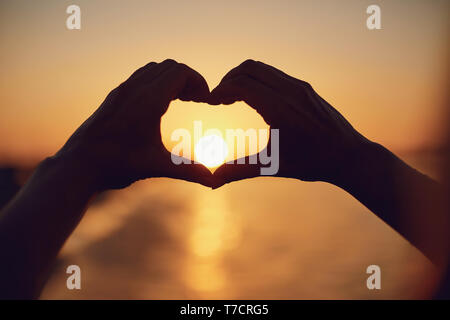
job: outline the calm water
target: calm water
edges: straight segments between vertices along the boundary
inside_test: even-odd
[[[214,191],[189,183],[165,179],[155,179],[138,183],[127,189],[110,193],[97,200],[87,212],[81,223],[64,247],[42,296],[45,299],[122,299],[133,298],[164,299],[198,299],[206,298],[229,299],[320,299],[339,298],[346,299],[415,298],[422,297],[433,282],[434,268],[421,254],[353,198],[336,187],[323,183],[307,183],[288,179],[258,178],[228,185]],[[366,267],[372,264],[380,265],[382,273],[382,291],[369,291],[366,286]],[[82,274],[82,290],[69,291],[66,287],[67,275],[64,268],[71,264],[80,265]],[[433,161],[416,158],[408,161],[433,176]]]

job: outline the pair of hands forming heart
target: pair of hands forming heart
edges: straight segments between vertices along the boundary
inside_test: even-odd
[[[260,172],[259,166],[250,164],[225,164],[213,173],[200,164],[174,164],[161,139],[160,122],[171,101],[177,99],[209,103],[213,105],[230,104],[242,100],[255,109],[272,128],[279,129],[279,168],[277,176],[312,181],[327,181],[347,191],[439,265],[447,263],[448,214],[438,206],[448,194],[437,183],[408,166],[385,148],[364,138],[330,105],[317,94],[306,82],[293,78],[270,66],[249,60],[230,71],[211,93],[202,75],[187,67],[170,59],[160,63],[150,63],[138,70],[126,81],[110,93],[102,104],[70,138],[57,154],[44,160],[17,195],[0,214],[0,251],[3,260],[0,266],[1,284],[0,297],[14,298],[35,297],[43,287],[50,262],[54,259],[64,242],[76,226],[93,195],[100,190],[125,187],[137,180],[152,177],[171,177],[195,182],[215,188],[232,181],[258,176]]]
[[[351,126],[340,113],[317,94],[308,83],[294,78],[271,66],[251,60],[247,60],[227,73],[218,86],[210,92],[205,79],[197,72],[185,65],[169,59],[159,63],[152,62],[137,70],[123,83],[111,92],[92,116],[85,121],[55,156],[66,161],[76,161],[93,179],[96,190],[125,187],[137,180],[153,177],[170,177],[195,182],[215,188],[232,181],[260,176],[260,164],[250,164],[247,158],[244,164],[224,164],[213,174],[201,164],[184,164],[176,165],[172,162],[170,152],[163,146],[160,130],[160,120],[172,100],[179,99],[185,101],[205,102],[212,105],[231,104],[237,101],[244,101],[256,110],[271,127],[279,129],[279,139],[280,155],[278,176],[311,181],[324,181],[333,182],[344,168],[351,166],[351,157],[368,141]]]

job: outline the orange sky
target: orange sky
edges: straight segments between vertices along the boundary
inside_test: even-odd
[[[390,1],[195,1],[25,1],[9,0],[0,3],[0,68],[0,159],[7,157],[15,159],[46,156],[55,152],[75,129],[97,108],[109,91],[129,76],[134,70],[150,61],[160,61],[169,57],[189,65],[203,74],[212,89],[228,70],[249,57],[273,65],[294,76],[310,82],[320,95],[332,104],[363,134],[396,150],[409,150],[429,144],[437,135],[446,86],[449,1],[402,0]],[[182,127],[192,129],[194,120],[203,120],[206,128],[265,128],[263,120],[243,103],[222,109],[188,103],[176,102],[171,106],[162,123],[163,139],[168,146],[172,130]],[[369,31],[365,24],[367,5],[377,3],[382,9],[382,30]],[[81,7],[82,29],[70,31],[65,28],[66,6],[76,3]]]

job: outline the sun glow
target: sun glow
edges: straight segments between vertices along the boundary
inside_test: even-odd
[[[218,166],[225,162],[225,160],[228,155],[228,148],[226,143],[223,138],[217,135],[206,135],[199,139],[199,140],[195,146],[195,160],[210,168],[213,168]]]

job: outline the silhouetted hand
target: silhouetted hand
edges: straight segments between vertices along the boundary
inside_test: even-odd
[[[318,95],[308,83],[294,78],[273,67],[257,61],[247,60],[237,67],[228,72],[217,87],[212,91],[208,103],[213,104],[231,104],[237,101],[244,101],[256,110],[273,129],[279,129],[279,171],[275,176],[295,178],[310,181],[332,181],[334,177],[348,162],[355,150],[361,150],[361,146],[368,141],[353,128],[338,111]],[[261,164],[250,164],[247,157],[244,164],[225,164],[218,168],[214,174],[218,181],[216,187],[232,181],[259,176]],[[269,139],[269,146],[273,141]]]
[[[247,60],[227,74],[212,92],[208,100],[210,104],[231,104],[237,101],[244,101],[256,110],[272,128],[279,129],[279,170],[276,176],[294,178],[309,181],[323,181],[331,183],[348,192],[425,254],[438,266],[445,266],[448,255],[448,228],[450,221],[448,213],[441,204],[446,195],[439,184],[409,166],[381,145],[368,140],[361,135],[344,119],[342,115],[316,93],[308,83],[294,78],[268,65],[258,62]],[[214,176],[217,180],[214,188],[233,181],[260,176],[261,164],[249,164],[248,156],[242,164],[224,164],[215,171]],[[271,149],[271,144],[277,141],[273,138],[266,149]],[[258,156],[265,155],[265,149]]]
[[[74,161],[82,165],[82,170],[93,176],[98,183],[97,189],[102,190],[112,188],[120,188],[125,187],[137,180],[152,177],[165,177],[178,178],[211,186],[212,175],[207,168],[199,164],[188,165],[184,164],[176,165],[171,161],[171,154],[163,145],[160,132],[160,120],[172,100],[179,99],[186,101],[202,102],[209,93],[208,85],[201,75],[185,65],[169,59],[159,63],[152,62],[134,72],[131,77],[110,93],[102,104],[91,117],[86,120],[70,138],[54,158],[63,159],[63,163],[70,163]]]
[[[161,63],[151,63],[136,71],[127,81],[111,92],[101,106],[72,136],[56,155],[42,161],[24,186],[0,213],[0,281],[1,285],[0,298],[33,298],[38,296],[45,282],[51,264],[64,243],[81,219],[90,199],[99,190],[124,187],[139,179],[150,177],[174,177],[216,187],[228,182],[260,175],[260,166],[249,164],[223,165],[212,175],[206,167],[196,164],[176,166],[171,159],[171,155],[162,144],[160,132],[160,119],[167,109],[170,102],[176,98],[214,104],[230,104],[241,99],[257,110],[271,127],[279,129],[280,158],[278,176],[331,182],[347,191],[408,240],[439,266],[447,266],[449,217],[446,208],[440,205],[447,195],[439,184],[410,167],[385,148],[364,138],[331,106],[313,91],[309,84],[291,77],[274,68],[259,62],[247,61],[228,73],[216,89],[210,94],[206,82],[197,72],[172,60],[167,60]]]

